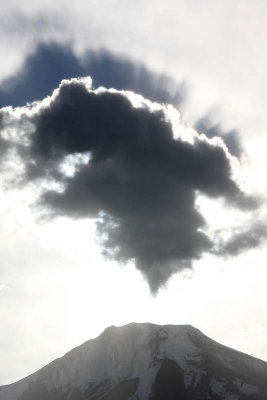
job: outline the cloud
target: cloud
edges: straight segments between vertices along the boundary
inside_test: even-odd
[[[216,252],[217,255],[224,256],[235,256],[243,252],[243,251],[253,249],[261,245],[263,241],[267,239],[267,227],[266,223],[258,222],[254,222],[249,226],[244,228],[240,231],[232,234],[230,238],[226,241],[220,243],[219,248]]]
[[[212,251],[214,241],[205,234],[205,221],[195,203],[197,193],[201,192],[213,198],[223,197],[230,205],[244,209],[255,208],[255,200],[245,195],[233,179],[233,159],[220,139],[209,140],[205,135],[200,135],[192,129],[184,127],[179,120],[179,114],[174,108],[151,102],[131,92],[102,89],[92,89],[90,78],[64,80],[50,98],[21,109],[14,121],[19,126],[26,122],[31,125],[26,143],[18,151],[24,155],[26,171],[25,179],[32,181],[43,179],[59,183],[58,189],[45,189],[38,203],[45,211],[49,210],[51,216],[66,215],[76,218],[90,217],[96,220],[98,235],[106,256],[124,263],[132,260],[148,282],[152,292],[156,292],[176,272],[190,267],[193,261],[200,258],[204,252]],[[6,111],[11,119],[15,111],[10,108]]]
[[[3,291],[7,290],[9,287],[7,285],[1,284],[0,285],[0,292]]]
[[[224,132],[219,124],[213,124],[208,117],[204,117],[199,119],[195,125],[195,129],[199,132],[203,132],[208,138],[218,137],[222,138],[231,154],[239,158],[240,158],[243,150],[240,141],[240,136],[237,130],[233,129],[229,131]]]
[[[43,99],[45,96],[50,95],[53,89],[58,86],[62,79],[67,79],[78,76],[91,76],[93,80],[95,87],[103,86],[120,90],[130,90],[141,94],[150,100],[165,103],[171,103],[179,107],[186,97],[186,86],[185,82],[177,83],[172,78],[165,74],[155,74],[143,65],[132,61],[128,58],[115,55],[110,52],[102,50],[87,50],[82,60],[77,57],[69,45],[62,45],[52,42],[47,44],[41,43],[35,49],[25,60],[19,71],[2,82],[0,88],[0,106],[22,106],[28,102]]]
[[[0,134],[0,157],[4,155],[9,147],[9,141],[7,140]],[[5,124],[4,120],[4,116],[0,111],[0,133],[4,128]],[[0,164],[1,162],[1,157],[0,159]]]

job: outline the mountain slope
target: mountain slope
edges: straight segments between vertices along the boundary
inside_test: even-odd
[[[195,328],[187,325],[183,326],[144,324],[137,324],[133,323],[119,328],[115,327],[107,328],[98,338],[90,340],[28,377],[18,382],[0,388],[0,400],[184,400],[267,400],[267,363],[221,345],[207,337]]]

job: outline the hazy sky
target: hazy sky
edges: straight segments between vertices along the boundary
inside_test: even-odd
[[[1,0],[0,26],[2,62],[0,66],[0,209],[1,219],[0,264],[0,384],[10,383],[27,375],[84,341],[97,335],[108,325],[121,325],[134,321],[193,325],[217,341],[267,361],[267,294],[266,290],[267,186],[265,175],[267,161],[266,110],[267,98],[266,1],[232,0],[168,1],[148,0],[124,1],[120,0],[76,1],[10,1]]]

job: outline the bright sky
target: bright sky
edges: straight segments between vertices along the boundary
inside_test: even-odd
[[[64,215],[50,221],[40,219],[34,204],[39,188],[30,184],[26,186],[13,185],[10,189],[4,189],[4,180],[13,177],[20,165],[15,162],[1,172],[0,200],[1,231],[0,252],[0,384],[7,384],[26,376],[84,341],[96,336],[107,326],[146,321],[162,324],[191,324],[219,342],[267,361],[267,293],[266,289],[267,269],[265,260],[267,256],[266,241],[236,257],[219,258],[214,255],[207,255],[194,263],[194,268],[172,276],[165,287],[161,288],[156,296],[152,295],[144,278],[131,262],[126,265],[103,259],[101,246],[97,246],[94,221],[86,218],[76,220]],[[137,64],[144,64],[151,73],[169,75],[177,84],[186,88],[186,97],[181,103],[182,121],[192,127],[202,118],[207,118],[223,132],[237,130],[243,151],[240,161],[239,176],[245,189],[263,198],[263,206],[258,210],[247,214],[227,207],[220,201],[199,197],[197,203],[212,232],[248,226],[254,221],[264,222],[266,218],[265,200],[267,192],[265,173],[267,161],[266,110],[267,99],[266,2],[261,0],[229,0],[171,1],[147,0],[125,1],[121,0],[83,1],[23,1],[17,2],[8,0],[1,3],[0,29],[1,40],[0,47],[4,60],[0,66],[0,101],[4,91],[8,94],[26,78],[22,66],[29,54],[33,54],[41,43],[55,42],[61,45],[66,44],[82,62],[86,51],[103,49]],[[34,76],[33,87],[38,85],[38,77]]]

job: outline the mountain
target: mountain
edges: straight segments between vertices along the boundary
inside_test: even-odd
[[[185,325],[181,326],[169,325],[162,326],[145,323],[134,323],[121,327],[109,327],[97,338],[88,341],[69,352],[61,358],[54,361],[32,375],[13,384],[0,387],[0,400],[210,400],[267,400],[267,363],[222,345],[210,339],[192,326]]]

